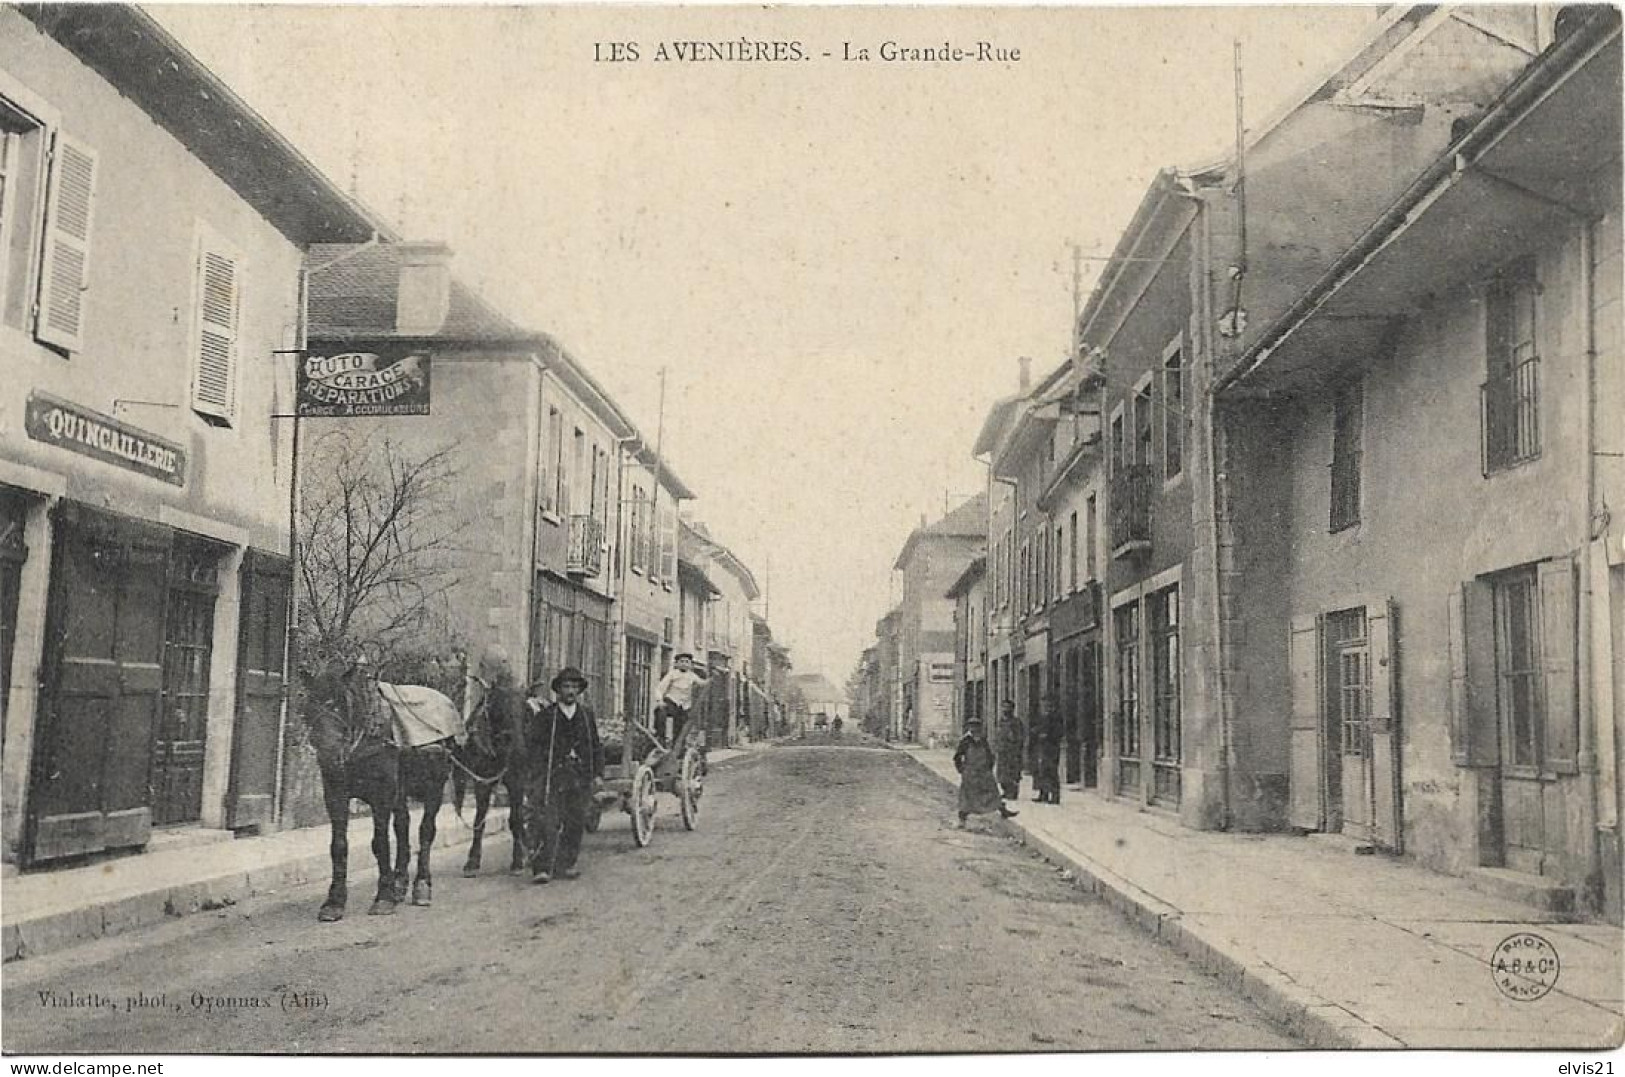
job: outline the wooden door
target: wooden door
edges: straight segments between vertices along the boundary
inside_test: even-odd
[[[267,827],[273,822],[277,760],[284,692],[283,669],[291,572],[288,560],[251,549],[247,550],[241,572],[238,688],[227,818],[229,828]]]
[[[14,648],[18,622],[18,608],[22,569],[29,553],[24,540],[26,504],[21,495],[0,491],[0,744],[4,744],[4,733],[9,702]]]
[[[1560,559],[1502,574],[1494,580],[1496,691],[1500,741],[1501,856],[1505,867],[1532,874],[1561,875],[1567,842],[1561,776],[1577,773],[1578,710],[1575,671],[1577,605],[1572,560]]]
[[[35,746],[28,815],[28,859],[36,861],[146,843],[152,822],[150,779],[153,745],[161,707],[163,630],[168,553],[168,535],[70,508],[59,514],[50,601],[46,680]]]
[[[163,677],[163,703],[152,755],[153,825],[191,824],[200,820],[210,692],[212,649],[220,551],[217,547],[183,536],[176,536],[170,552],[167,604],[164,625]]]
[[[1082,652],[1079,688],[1083,717],[1082,760],[1084,786],[1092,788],[1099,784],[1098,765],[1104,741],[1104,717],[1101,687],[1101,647],[1098,641],[1092,640],[1083,645]]]
[[[1290,825],[1303,831],[1317,831],[1326,828],[1326,806],[1329,799],[1326,785],[1327,767],[1322,763],[1328,738],[1325,727],[1326,695],[1322,681],[1323,671],[1322,618],[1314,613],[1292,617],[1289,644],[1289,669],[1291,681],[1291,703],[1289,737],[1289,794],[1288,817]]]
[[[1376,844],[1392,852],[1403,850],[1401,749],[1402,743],[1399,719],[1397,614],[1393,602],[1386,598],[1374,598],[1365,605],[1369,646],[1369,678],[1371,686],[1368,719],[1370,752],[1368,757],[1371,776],[1370,838]]]
[[[1374,819],[1373,776],[1372,766],[1370,641],[1364,607],[1330,613],[1326,618],[1328,715],[1331,725],[1328,738],[1334,750],[1327,752],[1328,830],[1338,830],[1363,839],[1371,839]]]

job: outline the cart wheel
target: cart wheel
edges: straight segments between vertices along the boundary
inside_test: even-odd
[[[636,771],[630,796],[631,820],[635,844],[641,848],[649,845],[653,835],[656,806],[656,781],[652,769],[647,766],[640,766]]]
[[[690,748],[684,755],[681,761],[677,787],[683,825],[689,832],[697,827],[705,770],[704,760],[698,749]]]

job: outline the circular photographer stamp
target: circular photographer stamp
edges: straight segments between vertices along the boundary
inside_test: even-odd
[[[1512,1000],[1522,1002],[1538,1000],[1551,991],[1559,977],[1561,965],[1557,951],[1545,937],[1530,932],[1519,932],[1507,937],[1496,947],[1490,962],[1494,982],[1502,994]]]

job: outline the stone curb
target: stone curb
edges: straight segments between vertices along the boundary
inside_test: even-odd
[[[1127,879],[1058,842],[1037,834],[1019,820],[998,820],[996,825],[1050,862],[1072,871],[1077,885],[1096,896],[1146,932],[1219,979],[1228,988],[1244,996],[1315,1049],[1400,1049],[1406,1045],[1343,1007],[1334,1004],[1306,988],[1237,943],[1186,921],[1180,910],[1164,902]],[[945,785],[955,787],[949,779],[910,754],[908,758]]]
[[[99,938],[116,935],[199,912],[216,910],[257,895],[328,878],[331,860],[325,848],[320,853],[303,853],[285,860],[180,883],[156,885],[151,891],[107,898],[85,907],[51,913],[3,925],[3,962],[64,950]],[[439,827],[434,845],[436,850],[472,840],[472,826],[453,817],[452,821]],[[507,808],[492,808],[486,819],[486,836],[507,831]],[[351,880],[375,877],[377,871],[369,855],[359,871],[352,867]]]

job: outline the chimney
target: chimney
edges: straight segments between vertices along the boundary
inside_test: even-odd
[[[1018,359],[1019,371],[1019,390],[1024,393],[1028,391],[1030,387],[1031,365],[1032,360],[1028,357],[1022,357]]]
[[[428,335],[440,331],[448,314],[450,297],[450,248],[442,242],[410,242],[395,245],[401,257],[396,303],[396,331],[404,335]]]

